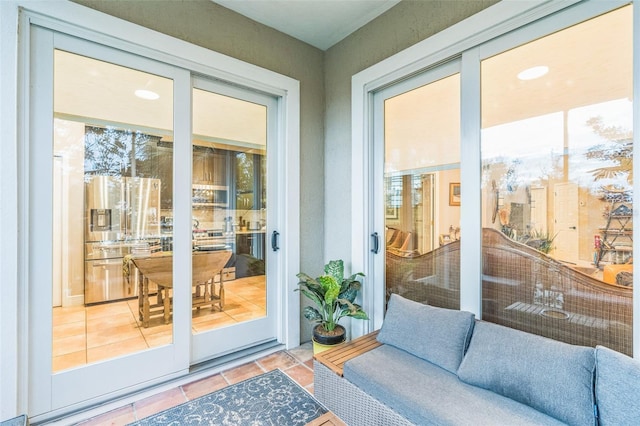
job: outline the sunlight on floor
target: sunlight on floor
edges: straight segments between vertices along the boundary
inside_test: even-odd
[[[57,372],[110,358],[132,353],[167,344],[172,343],[172,323],[166,324],[161,316],[151,318],[147,329],[141,326],[140,318],[136,313],[138,309],[138,299],[122,301],[91,306],[59,307],[53,309],[53,371]],[[266,295],[265,276],[261,275],[225,282],[225,304],[222,313],[217,309],[200,308],[193,310],[192,330],[194,334],[266,316]]]

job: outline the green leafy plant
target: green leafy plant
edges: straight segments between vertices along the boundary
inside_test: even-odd
[[[344,265],[342,260],[332,260],[324,266],[324,275],[315,279],[304,273],[296,274],[299,279],[299,291],[315,304],[315,307],[307,306],[303,312],[304,317],[310,321],[320,324],[325,331],[332,332],[336,327],[337,322],[344,317],[350,317],[358,319],[368,319],[367,315],[358,304],[354,303],[356,297],[362,285],[356,277],[364,277],[364,273],[357,273],[345,278],[344,273]]]
[[[530,233],[529,237],[524,241],[525,244],[543,253],[548,254],[553,248],[553,242],[558,234],[552,236],[548,231],[544,232],[541,230],[537,230],[533,229]]]

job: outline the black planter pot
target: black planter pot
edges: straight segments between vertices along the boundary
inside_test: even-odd
[[[317,343],[324,345],[334,345],[339,344],[345,341],[346,337],[346,331],[344,327],[340,325],[336,325],[334,332],[336,332],[329,335],[325,334],[321,329],[323,326],[319,324],[314,327],[313,332],[313,340]]]

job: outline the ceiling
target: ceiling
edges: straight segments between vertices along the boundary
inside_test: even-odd
[[[401,1],[399,0],[252,0],[211,0],[222,6],[309,44],[322,50],[326,50]]]

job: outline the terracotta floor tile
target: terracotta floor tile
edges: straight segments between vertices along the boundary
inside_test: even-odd
[[[251,363],[245,364],[230,370],[225,371],[221,373],[226,380],[231,384],[237,383],[254,376],[264,373],[264,371],[257,363],[253,362]]]
[[[150,415],[178,405],[188,401],[181,388],[174,388],[141,400],[134,403],[134,409],[137,419],[141,419]]]
[[[263,368],[268,371],[280,368],[280,369],[284,370],[298,364],[298,361],[290,355],[284,351],[280,351],[257,360],[257,363]]]
[[[305,362],[310,360],[313,361],[313,348],[311,343],[307,343],[295,348],[293,348],[288,351],[291,355],[301,362]]]
[[[305,387],[313,383],[313,371],[303,365],[297,365],[284,371],[286,374],[303,387]]]
[[[83,426],[100,426],[104,425],[119,426],[123,426],[135,421],[136,420],[133,407],[131,404],[124,407],[116,409],[77,424]]]
[[[192,400],[225,387],[229,384],[221,374],[217,374],[212,376],[181,386],[188,400]]]
[[[312,395],[314,395],[314,385],[313,383],[305,387],[305,391],[306,390]]]

